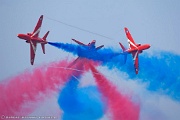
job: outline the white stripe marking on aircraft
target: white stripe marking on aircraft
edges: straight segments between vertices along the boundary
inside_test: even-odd
[[[138,47],[128,39],[128,43],[135,47],[136,48]]]
[[[40,32],[41,27],[39,27],[39,29],[35,32],[34,33],[32,36],[33,37]]]
[[[35,55],[36,52],[36,48],[32,42],[30,39],[30,41]]]
[[[136,59],[138,52],[138,50],[135,54],[135,55],[133,59],[134,61]]]

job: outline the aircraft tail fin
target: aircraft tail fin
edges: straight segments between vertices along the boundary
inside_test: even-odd
[[[127,58],[127,54],[126,49],[119,41],[119,43],[123,51],[124,59],[124,63],[126,63]]]
[[[45,55],[45,45],[47,42],[47,40],[46,39],[49,33],[49,31],[44,35],[43,39],[45,43],[41,43],[42,50]]]
[[[119,42],[120,45],[123,51],[123,54],[126,50],[125,47]]]
[[[43,40],[47,41],[46,40],[46,39],[49,33],[49,31],[44,35]]]

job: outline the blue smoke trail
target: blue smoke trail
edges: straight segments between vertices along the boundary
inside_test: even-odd
[[[78,88],[79,83],[80,82],[73,77],[66,83],[66,84],[62,91],[61,91],[58,99],[58,103],[60,107],[63,111],[63,115],[62,119],[65,120],[96,120],[100,118],[104,115],[105,108],[104,103],[102,103],[100,91],[99,93],[98,89],[94,86],[90,86],[81,88]]]
[[[76,45],[65,43],[58,43],[54,42],[56,43],[52,42],[49,42],[47,43],[57,48],[64,50],[64,51],[74,53],[72,54],[77,55],[78,51],[78,46]]]
[[[135,74],[132,56],[128,54],[126,64],[124,64],[124,56],[119,54],[119,53],[110,48],[105,48],[107,49],[101,49],[97,51],[97,55],[91,56],[91,58],[90,59],[99,61],[104,65],[108,67],[109,69],[116,68],[127,73],[131,79],[139,79],[143,82],[147,82],[149,84],[148,89],[148,90],[153,91],[159,91],[163,94],[165,94],[171,97],[176,100],[180,100],[180,55],[178,55],[168,52],[162,51],[158,53],[156,52],[153,53],[153,56],[150,56],[145,52],[139,55],[139,71],[138,75]],[[83,50],[78,48],[77,47],[76,45],[68,44],[65,45],[67,46],[57,46],[61,43],[55,43],[53,44],[57,44],[56,47],[57,47],[64,50],[68,52],[72,52],[74,54],[78,55],[83,52]],[[85,56],[83,56],[87,58],[89,57]],[[121,52],[123,51],[118,51]]]
[[[59,49],[65,50],[64,51],[73,53],[74,55],[78,55],[78,56],[86,58],[97,61],[102,62],[107,62],[111,60],[112,58],[117,56],[120,55],[120,52],[116,52],[109,48],[110,49],[105,49],[95,50],[94,48],[94,50],[87,48],[89,47],[78,45],[71,44],[65,43],[67,44],[63,43],[53,42],[49,42],[47,43]]]
[[[115,67],[122,71],[124,71],[128,74],[131,79],[141,79],[142,82],[147,82],[149,83],[148,90],[153,91],[158,91],[171,97],[176,100],[180,100],[180,56],[169,52],[165,52],[163,51],[156,54],[153,54],[153,56],[150,56],[146,53],[139,55],[139,67],[140,71],[139,71],[138,75],[135,74],[134,69],[132,57],[131,55],[128,55],[128,58],[126,64],[122,66],[120,63],[118,63],[116,59],[112,59],[112,61],[111,62],[106,64],[110,69],[114,66]]]

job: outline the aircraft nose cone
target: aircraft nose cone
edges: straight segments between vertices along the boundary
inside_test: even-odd
[[[125,27],[124,29],[126,34],[127,32],[128,34],[128,28]]]
[[[16,36],[20,38],[20,34],[16,34],[18,35]]]
[[[25,37],[24,34],[18,34],[17,37],[21,39],[23,39]]]

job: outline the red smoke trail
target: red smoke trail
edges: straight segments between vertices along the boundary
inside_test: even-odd
[[[101,91],[105,98],[108,106],[111,112],[112,112],[113,120],[137,120],[139,119],[139,115],[140,111],[139,105],[138,105],[134,103],[130,100],[129,101],[128,97],[124,96],[120,93],[117,91],[116,87],[109,82],[102,74],[100,74],[96,68],[90,64],[90,68],[92,72],[94,77],[96,80],[99,90]]]
[[[49,64],[46,66],[42,66],[37,68],[30,72],[31,71],[26,71],[23,73],[17,76],[7,80],[0,83],[0,116],[5,115],[5,116],[20,115],[26,115],[32,112],[34,109],[33,103],[35,102],[39,102],[46,96],[50,94],[50,92],[54,91],[58,91],[58,88],[66,82],[72,74],[80,74],[80,72],[76,72],[71,70],[61,69],[53,68],[55,67],[62,66],[66,67],[70,64],[65,60],[64,61],[56,62]],[[80,62],[73,66],[73,67],[77,67]]]

